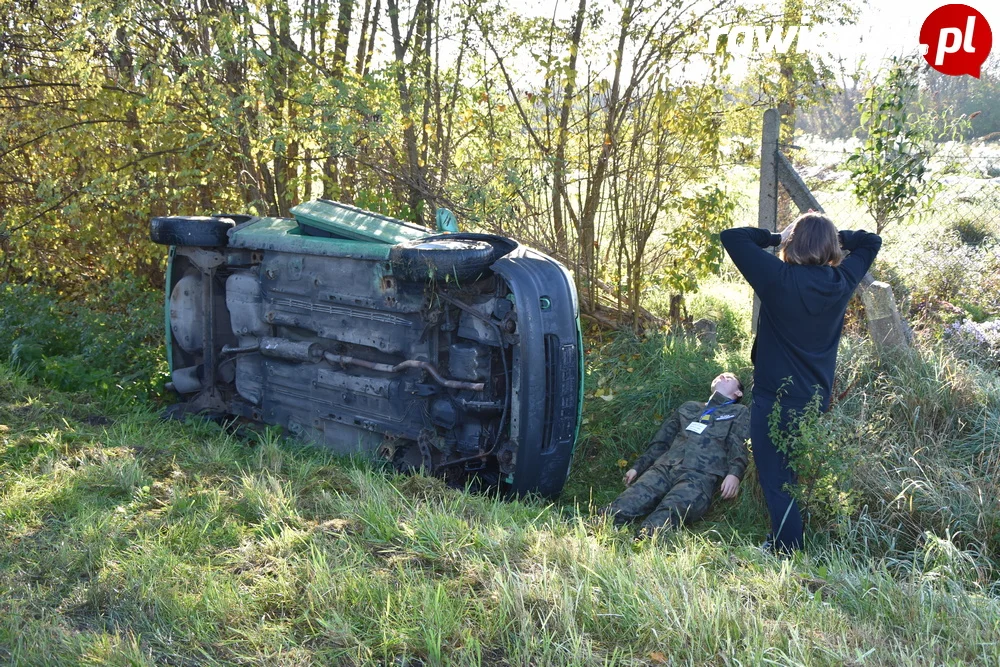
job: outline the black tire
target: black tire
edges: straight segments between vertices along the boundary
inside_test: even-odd
[[[227,218],[196,216],[166,216],[152,219],[150,225],[150,239],[156,243],[165,245],[207,247],[217,247],[226,246],[228,242],[227,232],[234,226],[233,220]]]
[[[390,259],[395,275],[404,280],[415,281],[423,281],[434,278],[441,279],[448,277],[460,282],[474,281],[487,274],[496,257],[496,251],[493,245],[485,241],[465,238],[433,237],[398,244],[390,250]]]

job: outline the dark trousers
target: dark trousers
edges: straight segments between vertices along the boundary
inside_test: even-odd
[[[769,434],[769,418],[775,405],[776,400],[754,395],[751,410],[751,434],[752,452],[770,519],[772,539],[775,549],[786,552],[803,547],[803,524],[798,504],[785,487],[797,484],[797,477],[790,465],[787,455],[777,450]],[[790,404],[783,398],[780,430],[787,431],[791,421],[790,411],[801,412],[805,405]]]

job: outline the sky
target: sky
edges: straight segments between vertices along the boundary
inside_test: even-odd
[[[844,59],[845,65],[850,66],[864,58],[870,71],[877,70],[882,60],[892,56],[913,53],[919,49],[919,31],[924,20],[934,9],[952,3],[947,0],[868,0],[860,10],[857,24],[848,26],[828,25],[822,43],[822,53]],[[510,0],[509,6],[523,14],[549,18],[555,9],[560,17],[569,18],[578,3],[574,0]],[[994,43],[992,53],[996,58],[1000,53],[1000,0],[977,0],[964,2],[984,15],[992,28]],[[782,0],[772,0],[769,4],[780,8]],[[608,0],[590,0],[596,4],[604,4]]]
[[[920,50],[919,33],[925,18],[934,10],[946,4],[953,4],[947,0],[850,0],[860,6],[857,22],[853,25],[825,25],[823,35],[816,50],[831,67],[841,58],[846,71],[853,73],[858,62],[864,60],[863,70],[877,72],[885,59],[894,56],[911,54]],[[501,0],[506,7],[522,15],[551,19],[554,13],[557,18],[568,21],[578,4],[578,0]],[[518,84],[525,86],[538,85],[540,68],[523,49],[515,54],[506,53],[505,58]],[[992,28],[993,37],[992,62],[1000,62],[1000,0],[974,0],[964,2],[983,14]],[[705,61],[688,64],[677,76],[684,79],[702,80],[710,68]],[[727,72],[738,81],[751,63],[751,59],[733,58]],[[450,53],[457,52],[457,35],[447,35],[440,42],[441,55],[447,58]],[[391,50],[385,33],[380,38],[376,61],[391,60]],[[591,9],[599,7],[614,12],[612,0],[587,0]],[[781,8],[783,0],[755,0],[769,7]],[[600,68],[602,57],[590,58],[589,65]],[[603,67],[610,67],[610,56],[604,58]]]
[[[919,47],[919,32],[924,19],[934,10],[941,6],[952,3],[947,0],[872,0],[862,11],[857,25],[831,28],[831,35],[826,44],[835,55],[841,55],[850,62],[862,56],[874,65],[884,58],[911,52]],[[962,2],[976,9],[985,16],[992,28],[993,36],[993,56],[1000,54],[1000,0]]]

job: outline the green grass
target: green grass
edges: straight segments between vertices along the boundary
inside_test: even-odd
[[[683,400],[706,397],[710,378],[725,369],[749,379],[749,290],[729,271],[688,298],[689,313],[719,322],[719,346],[709,347],[678,336],[587,333],[585,420],[567,488],[556,504],[531,499],[507,501],[450,490],[436,479],[397,476],[363,461],[341,459],[279,438],[276,432],[237,436],[207,423],[162,423],[155,402],[160,349],[156,298],[144,294],[109,299],[113,318],[19,287],[0,292],[0,639],[0,663],[31,665],[369,664],[374,665],[736,664],[817,665],[998,664],[1000,653],[1000,374],[957,355],[930,330],[918,331],[918,348],[901,355],[878,354],[866,340],[845,335],[836,385],[847,393],[831,415],[858,444],[861,456],[841,483],[860,497],[857,511],[834,519],[810,515],[806,554],[787,562],[763,555],[756,548],[766,532],[766,518],[752,465],[736,501],[718,501],[704,521],[659,543],[633,543],[629,530],[613,530],[595,511],[620,493],[622,468],[638,456],[663,417]],[[38,346],[35,359],[11,358],[9,349],[25,338]]]
[[[656,424],[656,413],[705,392],[705,378],[721,368],[747,369],[743,349],[709,351],[689,342],[654,337],[638,338],[591,339],[585,435],[566,493],[557,505],[530,500],[507,502],[448,489],[436,479],[398,477],[364,462],[336,459],[322,451],[279,440],[273,432],[244,438],[205,423],[162,423],[150,406],[85,392],[65,393],[40,386],[0,365],[0,661],[20,665],[115,664],[374,664],[546,665],[551,664],[995,664],[1000,658],[1000,603],[987,562],[942,531],[915,545],[886,545],[894,529],[874,506],[834,532],[811,531],[809,554],[787,562],[762,555],[756,548],[765,528],[758,488],[749,480],[736,503],[719,503],[704,523],[656,543],[633,543],[629,531],[613,529],[591,511],[619,491],[617,457],[633,459]],[[922,488],[951,493],[951,502],[972,497],[947,476],[996,445],[985,432],[957,423],[975,414],[971,404],[994,405],[996,385],[968,384],[967,367],[944,368],[932,356],[914,359],[908,387],[884,384],[884,419],[896,419],[920,405],[938,409],[911,436],[927,442],[965,428],[965,442]],[[873,384],[894,382],[892,375],[873,365],[863,345],[845,350],[844,372],[862,374]],[[850,416],[871,396],[857,393],[841,408]],[[915,451],[909,474],[927,466],[929,458]],[[921,498],[912,514],[918,521],[934,498]],[[594,394],[600,386],[613,392],[610,402]],[[982,482],[985,471],[962,482]],[[907,463],[883,457],[883,466]]]

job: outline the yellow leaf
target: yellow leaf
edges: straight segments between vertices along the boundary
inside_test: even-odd
[[[666,656],[661,652],[654,651],[650,653],[650,660],[657,664],[666,664],[667,660]]]
[[[619,459],[617,463],[618,467],[624,469],[628,464],[628,462],[624,459]]]
[[[629,367],[625,370],[629,373],[630,373],[634,372],[634,368],[630,367]]]

